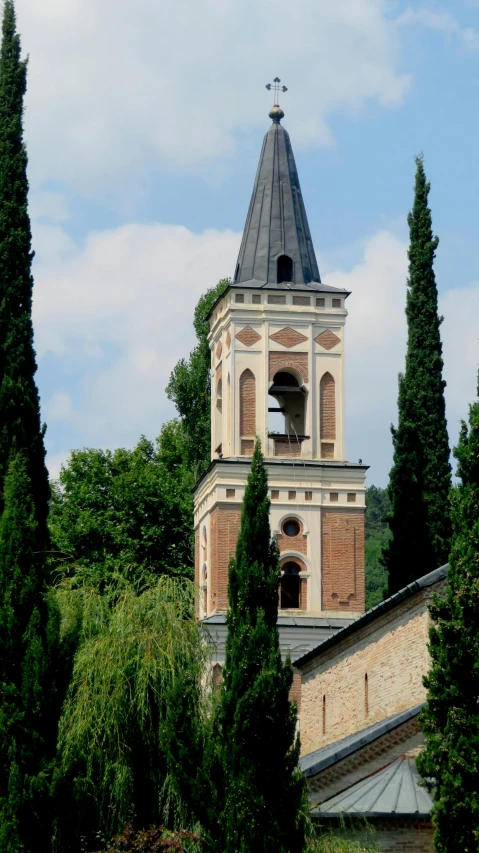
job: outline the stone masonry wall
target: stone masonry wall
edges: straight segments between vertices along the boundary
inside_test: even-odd
[[[349,610],[362,613],[365,608],[364,526],[364,511],[333,510],[322,509],[322,606],[324,610]]]
[[[424,701],[426,693],[421,680],[430,665],[427,648],[429,621],[427,606],[432,593],[440,591],[441,585],[437,584],[417,593],[331,648],[326,650],[302,670],[302,685],[300,725],[303,755],[407,709]],[[323,734],[322,697],[326,697],[326,730]],[[367,702],[365,680],[367,674]]]
[[[226,611],[228,604],[228,596],[227,592],[229,560],[234,553],[240,528],[241,516],[240,506],[228,508],[216,507],[211,514],[210,532],[211,544],[210,548],[211,560],[211,599],[213,610],[222,612]]]

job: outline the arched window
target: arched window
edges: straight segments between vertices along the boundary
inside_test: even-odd
[[[288,282],[292,282],[293,278],[293,261],[289,256],[285,255],[280,255],[277,260],[277,283]]]
[[[335,381],[331,374],[328,372],[323,375],[320,384],[320,426],[321,458],[334,458],[334,444],[332,443],[336,438],[336,411],[335,388]]]
[[[240,427],[241,449],[241,455],[252,455],[256,430],[256,384],[254,375],[250,369],[246,369],[241,375],[240,380]]]
[[[222,666],[217,663],[213,665],[212,674],[212,681],[213,687],[218,686],[222,681]]]
[[[300,599],[300,576],[299,578],[300,569],[297,563],[293,562],[287,562],[282,568],[283,572],[281,580],[280,599],[280,609],[299,609],[301,604]]]

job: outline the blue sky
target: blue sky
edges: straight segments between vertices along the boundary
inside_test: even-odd
[[[194,345],[190,319],[198,297],[206,288],[233,271],[271,100],[263,86],[277,74],[290,89],[282,99],[323,280],[349,289],[346,404],[348,456],[371,464],[369,483],[385,485],[391,461],[390,422],[395,420],[397,376],[404,360],[407,213],[411,205],[415,155],[423,150],[429,179],[434,226],[440,238],[436,269],[442,309],[448,415],[452,441],[474,395],[479,349],[479,215],[479,0],[409,3],[380,0],[220,0],[162,0],[70,0],[16,0],[24,52],[30,55],[26,132],[30,160],[31,208],[36,255],[34,315],[43,415],[48,424],[47,441],[50,470],[55,474],[73,446],[132,446],[142,432],[153,438],[174,412],[164,392],[171,366]]]

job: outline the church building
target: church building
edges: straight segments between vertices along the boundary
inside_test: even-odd
[[[234,552],[240,524],[241,507],[256,435],[260,438],[268,472],[271,500],[271,528],[281,553],[280,632],[284,650],[297,657],[365,612],[364,553],[365,466],[345,460],[344,358],[348,292],[322,284],[289,135],[282,125],[283,111],[275,105],[269,115],[273,122],[265,135],[233,281],[214,304],[210,314],[210,339],[212,379],[212,414],[211,463],[195,491],[195,536],[196,580],[201,592],[199,617],[211,628],[220,647],[225,635],[228,562]]]
[[[278,626],[282,654],[290,656],[296,668],[292,694],[297,701],[302,751],[300,765],[308,784],[313,819],[342,831],[342,820],[353,820],[357,839],[363,836],[365,819],[374,827],[377,849],[389,853],[406,850],[428,853],[432,850],[431,795],[416,772],[415,758],[424,743],[418,716],[427,696],[422,679],[429,669],[428,637],[430,596],[446,587],[447,566],[436,569],[365,613],[364,521],[366,465],[346,461],[344,372],[347,293],[321,281],[289,135],[282,126],[283,110],[276,104],[269,114],[273,122],[265,135],[234,277],[210,311],[212,412],[211,463],[195,490],[195,573],[200,594],[198,615],[214,644],[213,680],[220,678],[225,653],[228,568],[240,528],[241,508],[256,436],[260,438],[268,474],[271,502],[270,525],[279,547],[281,571]]]

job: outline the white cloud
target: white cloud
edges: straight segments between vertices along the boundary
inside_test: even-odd
[[[400,38],[384,0],[276,0],[273,6],[268,0],[247,4],[238,0],[178,0],[174,3],[139,0],[133,6],[125,0],[17,0],[18,20],[24,51],[30,54],[26,125],[31,161],[31,174],[35,183],[50,179],[69,183],[81,191],[94,191],[99,184],[109,184],[126,174],[130,180],[146,172],[152,159],[168,166],[189,168],[235,151],[235,133],[264,125],[271,102],[263,87],[276,73],[284,79],[291,92],[284,99],[289,122],[294,125],[296,146],[330,144],[333,136],[329,122],[334,112],[358,113],[370,99],[385,107],[400,105],[409,79],[401,70]]]
[[[413,9],[410,6],[397,20],[397,24],[401,26],[408,25],[415,25],[420,26],[437,31],[448,37],[452,37],[458,40],[466,50],[474,51],[479,50],[479,32],[473,28],[469,27],[462,27],[453,15],[448,12],[424,8]]]
[[[67,455],[74,434],[75,446],[132,446],[142,432],[153,438],[163,422],[175,413],[164,392],[171,369],[179,358],[187,356],[194,343],[191,314],[199,296],[233,267],[241,235],[230,232],[207,231],[198,235],[180,226],[159,225],[132,225],[91,235],[80,249],[61,238],[61,229],[44,227],[34,233],[38,252],[34,306],[36,345],[41,360],[47,357],[64,370],[64,385],[43,402],[55,470]],[[351,290],[346,343],[346,400],[348,456],[372,465],[369,482],[385,484],[391,461],[390,422],[396,422],[397,375],[404,363],[406,328],[404,313],[407,265],[406,244],[389,231],[381,231],[364,241],[363,260],[350,270],[330,269],[325,276],[325,282]],[[474,398],[479,351],[477,324],[479,283],[447,292],[441,298],[440,310],[446,315],[443,329],[448,415],[453,442],[457,439],[459,419],[467,415],[468,402]],[[327,269],[327,257],[320,265]]]

